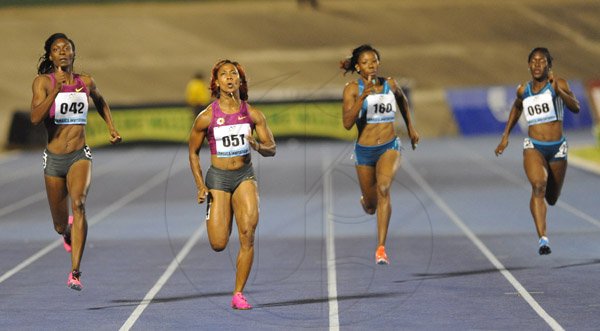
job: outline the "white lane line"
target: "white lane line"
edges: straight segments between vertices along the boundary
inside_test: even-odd
[[[43,200],[46,198],[46,191],[42,190],[28,197],[8,205],[0,209],[0,218],[6,215],[23,208]],[[108,166],[101,167],[97,170],[93,171],[93,175],[94,177],[103,175],[111,172],[121,167],[116,165],[112,163]],[[43,174],[40,165],[40,171],[35,173],[40,175],[41,180],[43,180]],[[132,162],[132,158],[128,158],[126,164]],[[138,157],[141,155],[137,154],[133,159]],[[31,173],[28,174],[31,175]]]
[[[0,218],[6,215],[35,203],[44,200],[46,197],[46,191],[39,191],[39,192],[11,204],[0,209]]]
[[[493,162],[489,161],[482,156],[464,147],[457,144],[453,144],[453,147],[459,149],[472,160],[473,160],[481,164],[487,169],[529,192],[531,192],[531,188],[528,182],[510,172]],[[568,203],[561,200],[556,202],[556,206],[595,226],[600,227],[600,220],[580,210]]]
[[[6,171],[3,171],[3,177],[0,177],[0,186],[9,183],[23,179],[32,176],[33,173],[35,173],[41,169],[41,160],[40,162],[40,166],[39,167],[31,168],[20,168],[16,170],[11,171],[9,176],[6,176]],[[40,173],[40,177],[42,176]]]
[[[565,210],[595,226],[600,227],[600,221],[592,216],[580,210],[568,203],[563,201],[564,200],[559,200],[555,205]]]
[[[569,155],[568,157],[568,161],[570,165],[573,165],[578,168],[588,171],[597,175],[600,175],[600,168],[596,162],[586,160],[586,159],[573,155]]]
[[[206,228],[203,226],[196,230],[188,240],[184,246],[174,259],[171,262],[165,271],[150,290],[147,293],[140,303],[121,327],[119,331],[125,331],[130,330],[146,308],[147,308],[158,293],[170,278],[183,260],[184,260],[191,250],[200,239]]]
[[[33,263],[54,249],[62,244],[62,239],[53,242],[31,256],[16,266],[5,273],[0,277],[0,284],[14,275],[20,271]]]
[[[145,183],[105,208],[99,213],[95,215],[88,220],[88,226],[90,227],[106,218],[108,216],[132,201],[138,198],[156,186],[168,179],[170,170],[172,175],[182,170],[183,166],[181,168],[176,170],[168,169],[163,170]],[[62,239],[54,241],[30,257],[0,276],[0,284],[12,276],[30,265],[54,249],[62,244]]]
[[[519,294],[542,319],[554,330],[564,330],[560,324],[543,309],[521,284],[505,267],[484,244],[470,229],[421,176],[406,159],[403,168],[427,194],[431,197],[434,202],[450,219],[467,237],[517,291]]]
[[[329,331],[339,331],[339,316],[337,296],[337,282],[336,265],[335,242],[335,225],[333,217],[332,192],[332,179],[331,172],[327,169],[330,165],[323,160],[322,166],[323,168],[323,216],[326,239],[327,282],[328,294],[329,322]]]

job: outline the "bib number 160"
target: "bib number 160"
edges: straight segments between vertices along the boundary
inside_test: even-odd
[[[378,103],[380,104],[375,104],[373,105],[374,111],[374,113],[382,113],[380,114],[388,113],[393,111],[393,107],[391,103]]]

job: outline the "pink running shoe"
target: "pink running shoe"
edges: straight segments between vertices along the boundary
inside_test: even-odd
[[[70,273],[69,274],[67,285],[70,288],[74,290],[81,291],[83,287],[80,281],[81,272],[76,270],[75,270]]]
[[[71,229],[73,222],[73,216],[70,215],[68,218],[68,237],[65,235],[63,235],[63,246],[66,252],[67,251],[69,254],[72,250],[71,243]]]
[[[233,309],[244,310],[252,309],[252,307],[247,301],[242,292],[236,292],[233,296],[232,300],[231,305]]]

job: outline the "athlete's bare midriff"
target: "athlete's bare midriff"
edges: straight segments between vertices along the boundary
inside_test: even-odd
[[[67,154],[82,149],[85,145],[85,125],[58,125],[52,124],[47,126],[47,131],[49,136],[47,148],[50,153],[57,154]]]
[[[396,134],[394,128],[393,123],[381,123],[377,124],[367,124],[363,129],[357,142],[361,145],[366,146],[374,146],[383,144],[395,138]]]
[[[556,141],[560,140],[563,136],[562,123],[561,121],[555,121],[553,122],[543,123],[529,126],[528,133],[529,137],[541,141]]]
[[[223,170],[237,170],[250,163],[251,159],[250,153],[246,155],[227,158],[219,157],[215,155],[211,155],[211,166]]]

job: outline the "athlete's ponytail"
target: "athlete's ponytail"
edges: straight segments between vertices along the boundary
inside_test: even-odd
[[[340,62],[340,69],[344,69],[344,75],[350,72],[356,72],[356,65],[360,56],[364,52],[371,51],[376,54],[378,60],[382,60],[381,59],[379,52],[374,48],[370,45],[364,44],[352,50],[352,55],[346,58]]]

